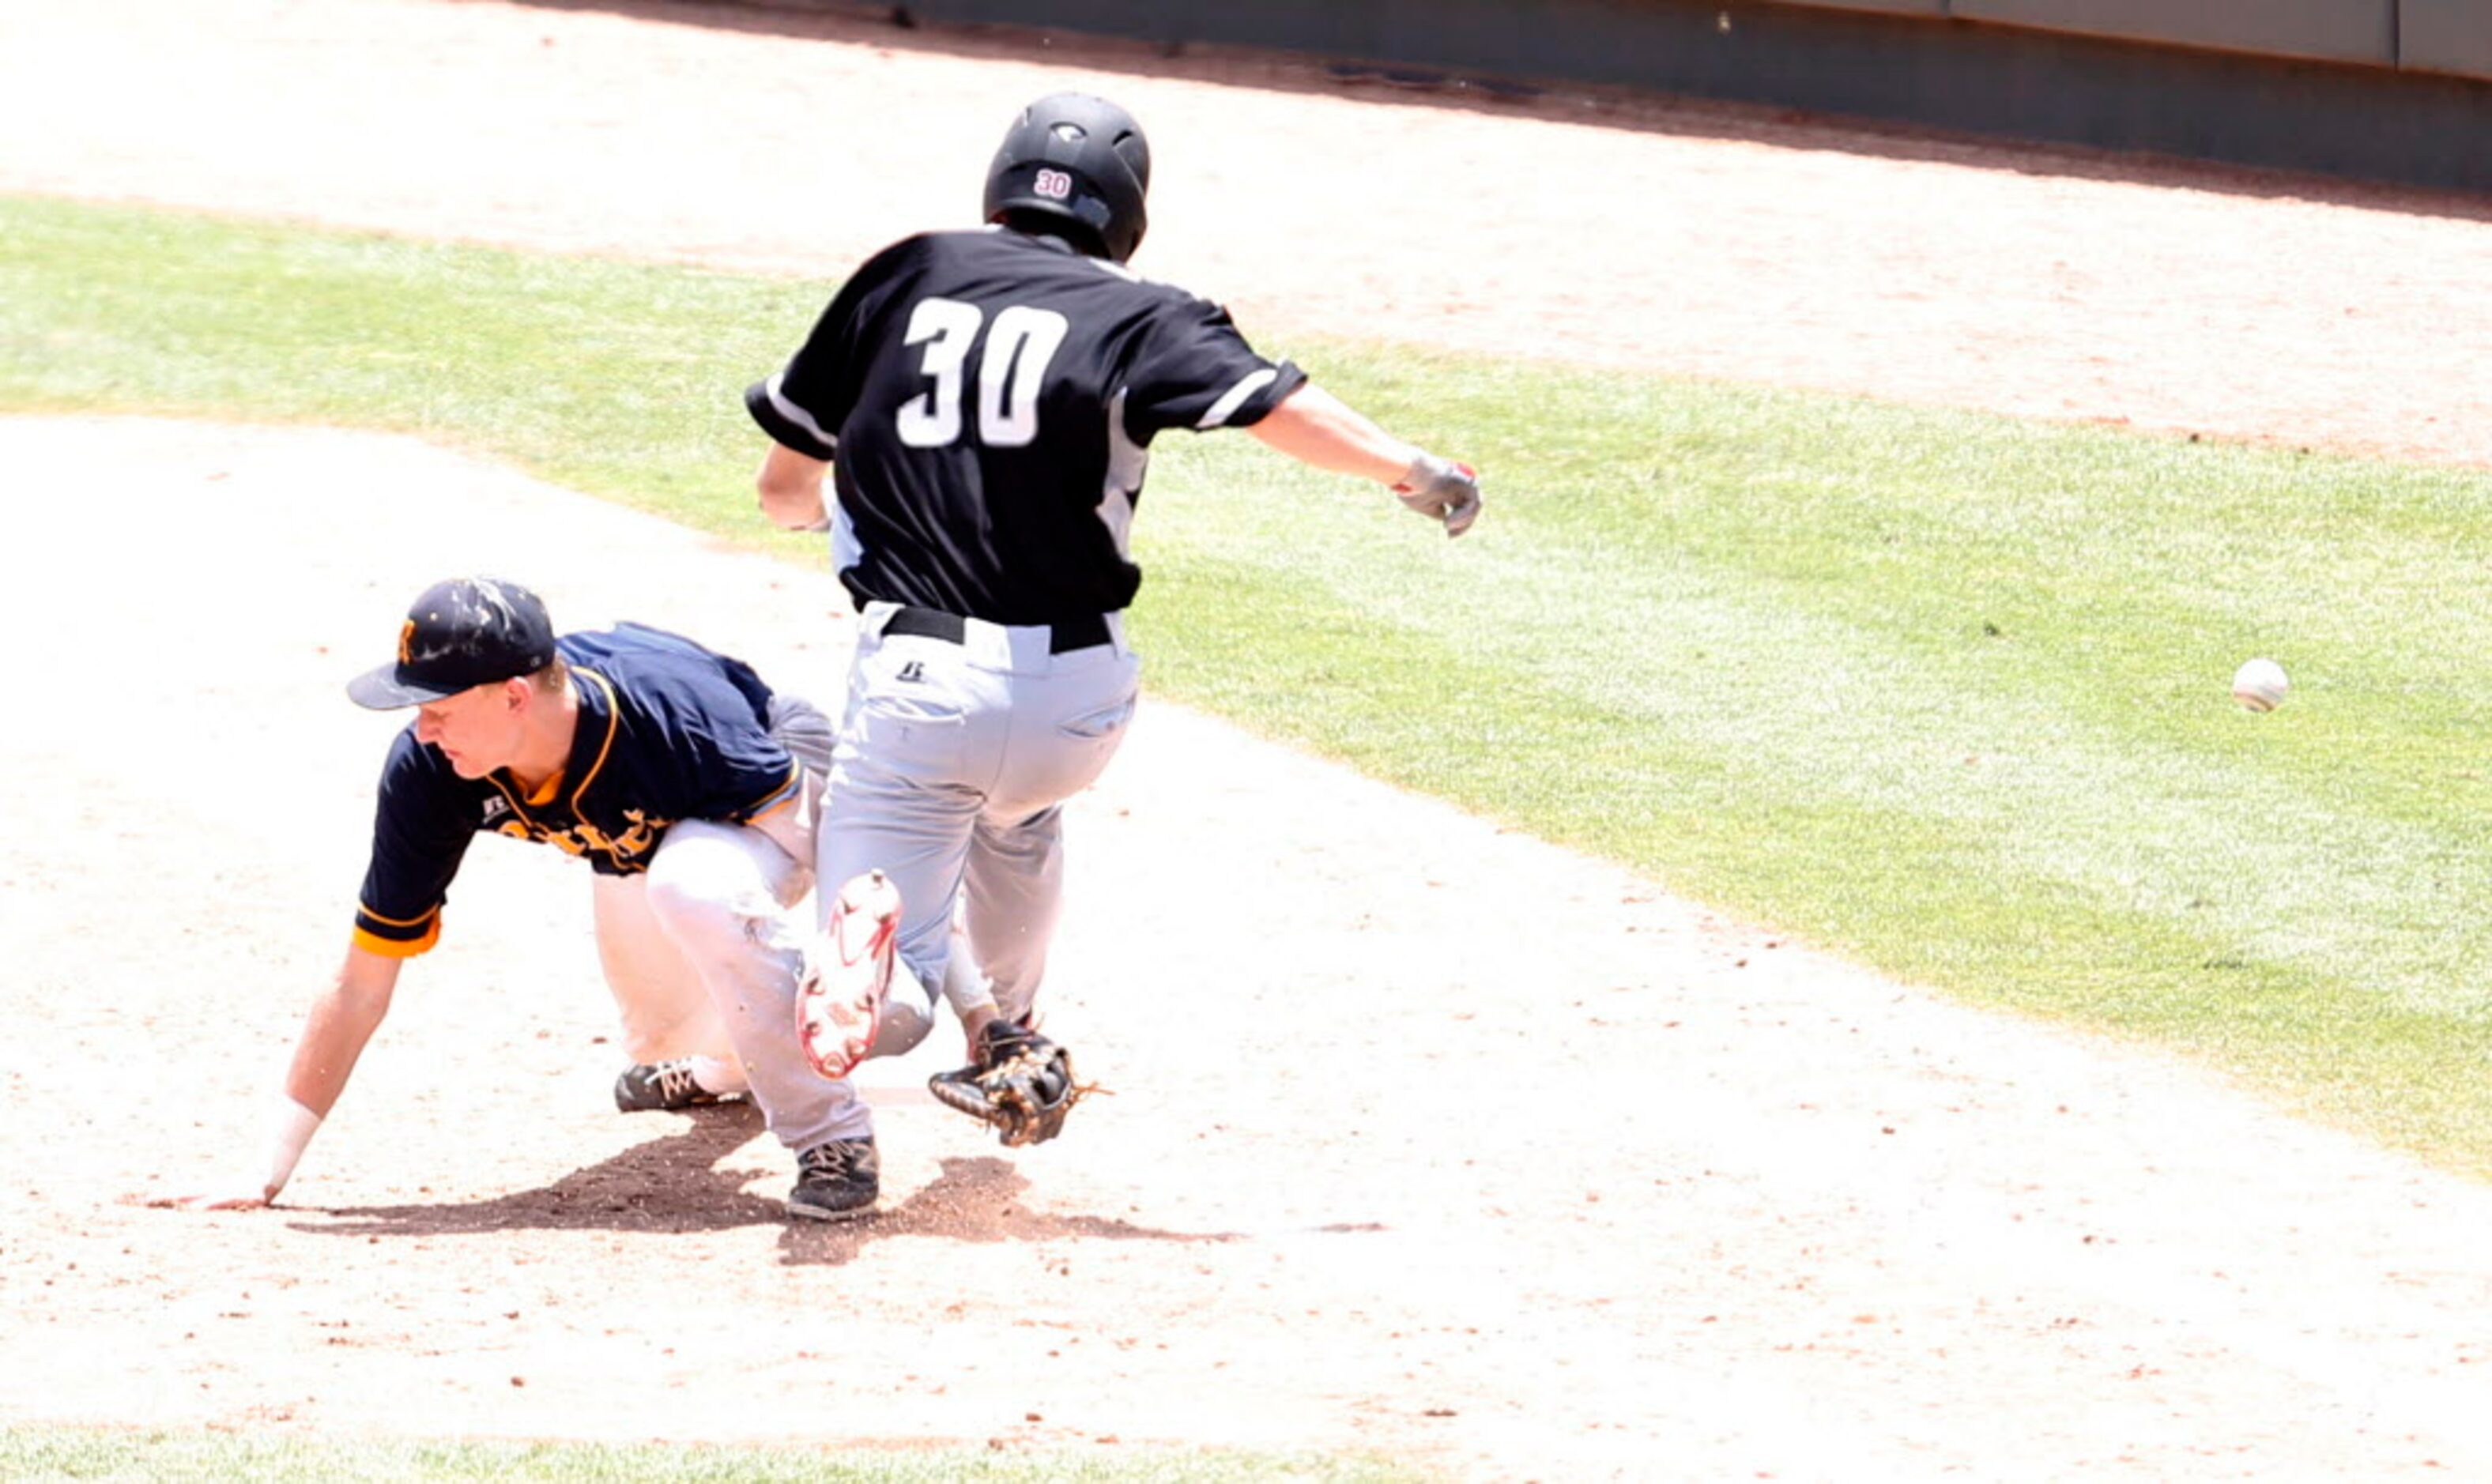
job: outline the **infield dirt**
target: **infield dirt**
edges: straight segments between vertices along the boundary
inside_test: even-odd
[[[451,570],[502,569],[546,590],[566,628],[635,616],[711,638],[795,690],[835,691],[846,622],[832,581],[439,449],[362,433],[106,419],[9,420],[0,442],[21,498],[0,556],[8,828],[0,843],[8,1204],[0,1418],[303,1431],[1021,1447],[1221,1444],[1375,1450],[1453,1478],[2359,1478],[2492,1476],[2492,1193],[2261,1107],[2211,1071],[1945,1003],[1574,856],[1159,703],[1072,818],[1072,898],[1049,1024],[1113,1090],[1043,1149],[1005,1152],[921,1092],[953,1040],[874,1068],[888,1211],[849,1230],[784,1225],[787,1161],[746,1110],[619,1118],[580,873],[546,850],[478,849],[451,914],[279,1210],[209,1216],[129,1203],[211,1181],[248,1156],[308,996],[343,943],[388,720],[341,699],[416,589]],[[2029,152],[1722,108],[1551,94],[1529,103],[1359,87],[1313,68],[725,10],[370,0],[99,0],[0,13],[0,188],[826,278],[894,235],[972,216],[977,176],[1012,105],[1064,85],[1117,95],[1150,129],[1160,163],[1143,268],[1223,298],[1261,342],[1315,330],[2469,463],[2492,463],[2492,235],[2480,202],[2064,152]],[[1491,471],[1490,543],[1498,499],[1530,499],[1528,470]]]

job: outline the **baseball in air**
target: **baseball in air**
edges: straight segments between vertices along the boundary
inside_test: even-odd
[[[2283,668],[2271,659],[2254,658],[2244,663],[2236,673],[2232,685],[2233,697],[2243,707],[2254,712],[2270,712],[2283,701],[2289,688],[2289,681]]]

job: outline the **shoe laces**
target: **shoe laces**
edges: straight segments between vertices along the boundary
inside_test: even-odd
[[[673,1060],[653,1066],[653,1083],[660,1099],[667,1104],[678,1103],[700,1091],[689,1060]]]
[[[822,1176],[837,1180],[848,1178],[855,1173],[855,1165],[872,1146],[864,1141],[832,1141],[802,1151],[797,1158],[798,1169],[806,1177]]]

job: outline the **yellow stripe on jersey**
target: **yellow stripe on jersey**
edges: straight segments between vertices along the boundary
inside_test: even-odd
[[[574,812],[578,814],[578,801],[599,775],[611,750],[620,727],[621,709],[619,698],[611,682],[596,671],[575,667],[574,673],[583,675],[597,684],[605,695],[608,708],[608,729],[595,759],[571,791]]]
[[[394,919],[378,913],[360,904],[358,909],[360,916],[388,927],[410,928],[423,924],[437,917],[439,906],[430,907],[413,919]]]
[[[428,952],[437,944],[441,923],[436,912],[421,937],[409,940],[400,940],[380,937],[359,925],[353,931],[352,939],[356,945],[377,956],[400,960],[410,959]]]
[[[802,796],[803,766],[801,762],[793,762],[787,781],[746,812],[744,817],[747,822],[762,817],[796,803]]]
[[[372,953],[391,958],[410,958],[429,951],[438,940],[440,930],[440,907],[437,904],[413,919],[394,919],[378,913],[359,903],[357,923],[353,931],[353,940]],[[367,922],[390,929],[423,928],[422,934],[409,937],[385,936],[363,925]]]

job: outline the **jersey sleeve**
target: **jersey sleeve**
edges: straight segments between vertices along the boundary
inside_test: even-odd
[[[1128,376],[1125,410],[1128,431],[1141,443],[1159,431],[1173,429],[1197,430],[1253,426],[1306,381],[1305,373],[1290,362],[1272,363],[1255,352],[1221,305],[1186,296],[1159,315]]]
[[[857,351],[879,306],[890,297],[892,285],[922,252],[922,238],[911,238],[888,248],[864,264],[832,300],[803,343],[781,371],[748,388],[744,396],[747,412],[774,441],[798,453],[826,461],[836,459],[839,432],[856,402],[865,360]]]
[[[735,823],[746,823],[788,806],[801,798],[802,766],[790,757],[765,792],[735,809],[728,816]]]
[[[739,694],[754,707],[762,728],[760,744],[753,753],[758,765],[751,776],[755,786],[765,786],[729,814],[729,817],[742,824],[780,809],[801,796],[803,765],[777,727],[778,709],[773,706],[774,693],[749,664],[731,657],[720,656],[723,673]]]
[[[800,794],[802,766],[763,721],[734,715],[734,697],[718,696],[705,715],[687,719],[681,724],[701,730],[697,743],[682,756],[695,761],[684,779],[692,798],[682,817],[715,819],[742,824],[777,809]]]
[[[411,727],[400,733],[385,763],[379,787],[371,853],[355,918],[354,940],[358,945],[385,957],[407,958],[427,952],[437,940],[447,891],[476,832],[469,814],[473,807],[445,762],[417,742]]]

